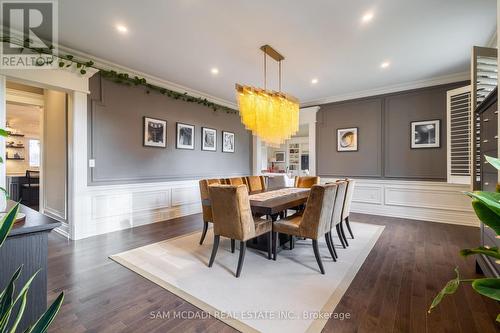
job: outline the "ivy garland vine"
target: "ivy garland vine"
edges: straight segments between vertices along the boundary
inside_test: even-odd
[[[173,99],[202,105],[212,109],[214,111],[221,111],[232,114],[238,113],[236,110],[210,101],[205,98],[191,96],[187,92],[181,93],[149,83],[144,77],[132,76],[127,73],[104,69],[95,65],[94,61],[90,60],[83,60],[70,54],[61,55],[53,53],[53,46],[49,47],[50,52],[45,49],[35,48],[28,45],[31,40],[25,40],[25,42],[7,37],[1,36],[0,41],[3,43],[11,43],[20,47],[20,53],[27,49],[40,55],[39,62],[37,58],[36,64],[42,66],[46,64],[45,58],[41,58],[42,54],[51,56],[53,61],[58,61],[58,67],[62,69],[75,67],[81,75],[85,75],[88,68],[93,68],[100,72],[103,77],[119,84],[123,84],[129,86],[141,86],[145,88],[148,95],[153,91]]]

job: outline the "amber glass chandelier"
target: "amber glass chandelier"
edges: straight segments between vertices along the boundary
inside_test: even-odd
[[[237,98],[241,120],[247,129],[251,130],[253,134],[257,136],[266,143],[271,146],[278,146],[283,143],[298,131],[299,125],[299,101],[294,97],[281,92],[281,62],[285,58],[269,45],[265,45],[260,48],[264,54],[264,89],[236,84]],[[279,91],[267,90],[267,64],[266,60],[268,55],[278,62],[279,66]]]

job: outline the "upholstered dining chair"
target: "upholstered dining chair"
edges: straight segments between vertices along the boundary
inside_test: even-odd
[[[209,192],[211,200],[214,226],[214,242],[212,251],[208,266],[212,267],[214,261],[216,256],[221,236],[240,241],[240,250],[238,263],[236,273],[236,277],[240,276],[241,270],[243,265],[246,249],[246,241],[262,235],[267,234],[268,240],[268,259],[271,259],[272,220],[258,218],[252,216],[248,192],[246,185],[240,185],[236,186],[228,185],[214,185],[209,187]]]
[[[247,177],[246,178],[246,183],[250,192],[262,191],[266,189],[266,187],[265,180],[263,176],[249,176]]]
[[[284,173],[283,175],[279,175],[269,176],[268,179],[268,189],[277,189],[287,187],[287,182],[286,177],[287,177]]]
[[[349,217],[351,206],[354,190],[355,184],[355,180],[353,179],[346,179],[347,183],[347,187],[344,205],[342,215],[342,219],[346,224],[348,230],[352,239],[354,239],[353,233],[349,223]]]
[[[301,188],[311,188],[312,186],[320,183],[320,177],[312,176],[296,176],[295,179],[294,187]]]
[[[347,187],[347,181],[341,180],[336,182],[337,186],[337,191],[336,196],[334,202],[334,207],[332,216],[331,221],[331,229],[336,228],[337,234],[341,242],[343,248],[346,248],[348,245],[342,225],[342,216],[344,205]],[[330,232],[330,241],[333,245],[333,240]]]
[[[242,185],[246,185],[246,181],[245,177],[233,177],[235,178],[230,178],[226,179],[226,184],[235,186]]]
[[[279,240],[277,235],[280,233],[312,239],[313,250],[322,275],[326,273],[325,272],[319,251],[318,240],[320,237],[324,236],[330,253],[334,261],[336,261],[336,257],[331,239],[328,235],[331,231],[331,220],[337,188],[337,184],[331,184],[327,185],[313,185],[310,192],[304,212],[295,214],[282,220],[273,223],[273,259],[276,260],[277,254],[277,248]]]
[[[211,206],[206,205],[202,205],[203,224],[203,230],[199,244],[202,245],[206,235],[208,228],[208,223],[213,223],[212,210]],[[199,184],[201,200],[206,200],[210,199],[208,186],[214,184],[221,184],[221,179],[203,179],[199,181]]]

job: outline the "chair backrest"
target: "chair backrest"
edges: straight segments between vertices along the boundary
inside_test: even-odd
[[[347,183],[348,181],[347,187],[342,215],[343,220],[349,216],[350,212],[351,204],[353,196],[355,184],[355,180],[353,179],[346,179]]]
[[[209,190],[209,185],[216,184],[220,184],[220,179],[203,179],[199,181],[199,184],[201,200],[205,200],[210,199]],[[206,205],[202,205],[202,209],[203,217],[204,222],[212,222],[213,218],[212,217],[212,211],[211,206]]]
[[[320,183],[320,177],[310,176],[298,176],[296,177],[295,178],[295,183],[294,187],[301,188],[310,188],[314,185],[316,185]]]
[[[250,192],[261,191],[265,190],[266,189],[265,180],[263,176],[249,176],[247,177],[246,178],[246,183]]]
[[[299,231],[301,236],[314,239],[317,239],[327,233],[331,228],[331,219],[334,207],[334,201],[337,190],[337,184],[329,184],[327,185],[313,185],[310,192],[305,209],[299,227]]]
[[[39,184],[40,175],[40,171],[36,170],[26,170],[26,174],[27,184],[30,185],[35,184]]]
[[[274,189],[283,188],[287,186],[286,177],[285,175],[277,175],[275,176],[269,176],[268,181],[268,189]]]
[[[332,216],[331,221],[331,229],[342,221],[342,215],[344,204],[346,193],[347,186],[347,182],[343,180],[342,181],[338,181],[334,184],[337,184],[337,191],[336,196],[334,202],[334,207]]]
[[[255,225],[251,210],[248,193],[246,185],[240,185],[236,186],[230,185],[214,185],[209,187],[212,208],[214,227],[214,234],[237,240],[245,241],[255,237]]]
[[[235,178],[230,178],[226,179],[226,184],[231,185],[237,186],[238,185],[246,185],[245,178],[243,177],[233,177]]]

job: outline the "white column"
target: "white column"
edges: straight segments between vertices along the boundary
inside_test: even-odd
[[[306,124],[308,125],[308,134],[309,156],[309,169],[310,175],[314,176],[317,174],[316,163],[316,114],[320,107],[318,106],[311,107],[300,109],[299,121],[301,125]]]
[[[262,168],[261,169],[262,163],[262,141],[256,136],[252,136],[252,151],[253,149],[252,156],[252,175],[260,175]]]
[[[5,129],[6,125],[6,78],[4,75],[0,75],[0,128]],[[5,188],[6,184],[6,162],[5,149],[5,138],[0,136],[0,156],[5,162],[0,164],[0,186]]]

